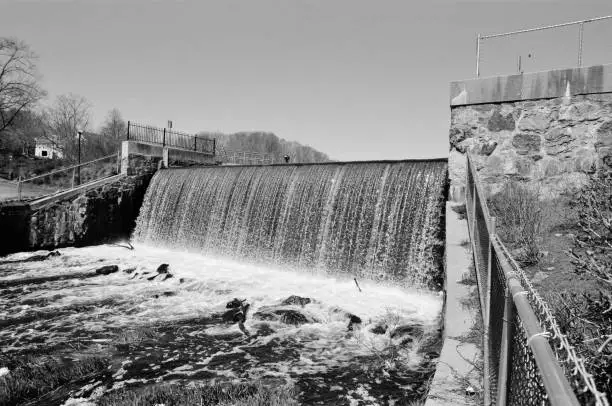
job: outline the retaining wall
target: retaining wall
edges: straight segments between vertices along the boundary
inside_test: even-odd
[[[612,167],[612,65],[590,67],[460,81],[451,83],[450,105],[451,109],[449,172],[451,183],[451,195],[454,200],[462,200],[465,186],[465,153],[470,152],[480,176],[489,193],[496,193],[509,178],[537,184],[546,192],[555,195],[573,187],[582,185],[587,179],[588,173],[603,167]]]

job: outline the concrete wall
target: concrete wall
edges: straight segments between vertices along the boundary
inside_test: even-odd
[[[151,164],[158,165],[159,160],[163,161],[163,166],[166,167],[173,165],[183,166],[198,165],[212,165],[216,163],[214,155],[200,152],[192,151],[164,146],[157,144],[151,144],[138,141],[123,141],[122,146],[122,152],[121,173],[128,174],[134,174],[134,168],[139,168],[139,165],[134,166],[132,162],[134,157],[144,157],[150,160]]]
[[[588,174],[598,168],[612,167],[612,65],[600,66],[477,79],[451,83],[451,113],[449,169],[451,184],[450,194],[453,199],[460,200],[464,194],[465,176],[465,153],[469,151],[473,156],[481,178],[492,194],[498,191],[507,179],[515,179],[537,184],[546,192],[554,195],[585,182]]]

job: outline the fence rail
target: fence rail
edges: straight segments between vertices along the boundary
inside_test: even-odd
[[[513,259],[495,231],[495,218],[490,215],[484,191],[469,153],[466,181],[466,208],[484,329],[483,345],[484,371],[484,392],[485,405],[567,405],[590,404],[600,406],[609,406],[606,396],[598,391],[582,360],[568,342],[567,338],[559,329],[551,311],[533,287],[523,271]]]
[[[139,124],[128,121],[127,134],[127,140],[132,140],[162,145],[177,148],[215,155],[215,139],[210,139],[165,128],[160,128]]]
[[[496,60],[503,60],[505,55],[510,54],[513,59],[511,63],[516,65],[519,73],[523,72],[523,63],[533,56],[543,60],[549,60],[554,65],[547,68],[563,66],[570,67],[583,65],[585,38],[585,26],[595,26],[597,22],[612,22],[612,15],[551,25],[537,27],[501,33],[486,35],[477,34],[476,59],[476,77],[481,76],[481,62],[484,41],[502,38],[505,42],[496,47],[497,52],[494,58],[490,58],[491,64]],[[600,40],[599,48],[594,49],[593,54],[602,54],[602,47],[610,46],[607,40],[612,32],[612,24],[596,29],[590,33],[591,45]],[[568,59],[567,52],[560,55],[553,53],[559,48],[568,49],[567,44],[569,40],[576,43],[575,65]],[[517,38],[523,38],[523,42],[519,42],[516,49],[511,49],[514,44],[510,42]],[[612,60],[612,51],[609,55],[603,57]],[[547,38],[545,33],[550,31],[552,35]],[[568,31],[574,27],[578,27],[576,31]],[[507,64],[510,60],[506,60],[501,63]],[[606,32],[601,31],[601,28],[606,28]],[[547,66],[539,66],[540,70]],[[503,50],[503,54],[498,53]]]
[[[120,153],[119,152],[98,159],[56,170],[48,173],[17,181],[15,195],[12,197],[18,200],[29,200],[75,188],[80,185],[95,181],[118,174],[120,171]]]

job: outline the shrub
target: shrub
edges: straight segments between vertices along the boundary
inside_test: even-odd
[[[518,249],[516,260],[524,264],[533,264],[538,262],[540,250],[539,241],[544,230],[546,209],[546,204],[540,200],[540,194],[538,189],[525,186],[513,180],[504,185],[501,191],[490,199],[489,203],[492,213],[496,218],[497,231],[503,241]]]

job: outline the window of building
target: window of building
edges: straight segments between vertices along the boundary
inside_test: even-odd
[[[41,156],[45,157],[48,156],[48,152],[46,150],[42,150],[41,152]]]

